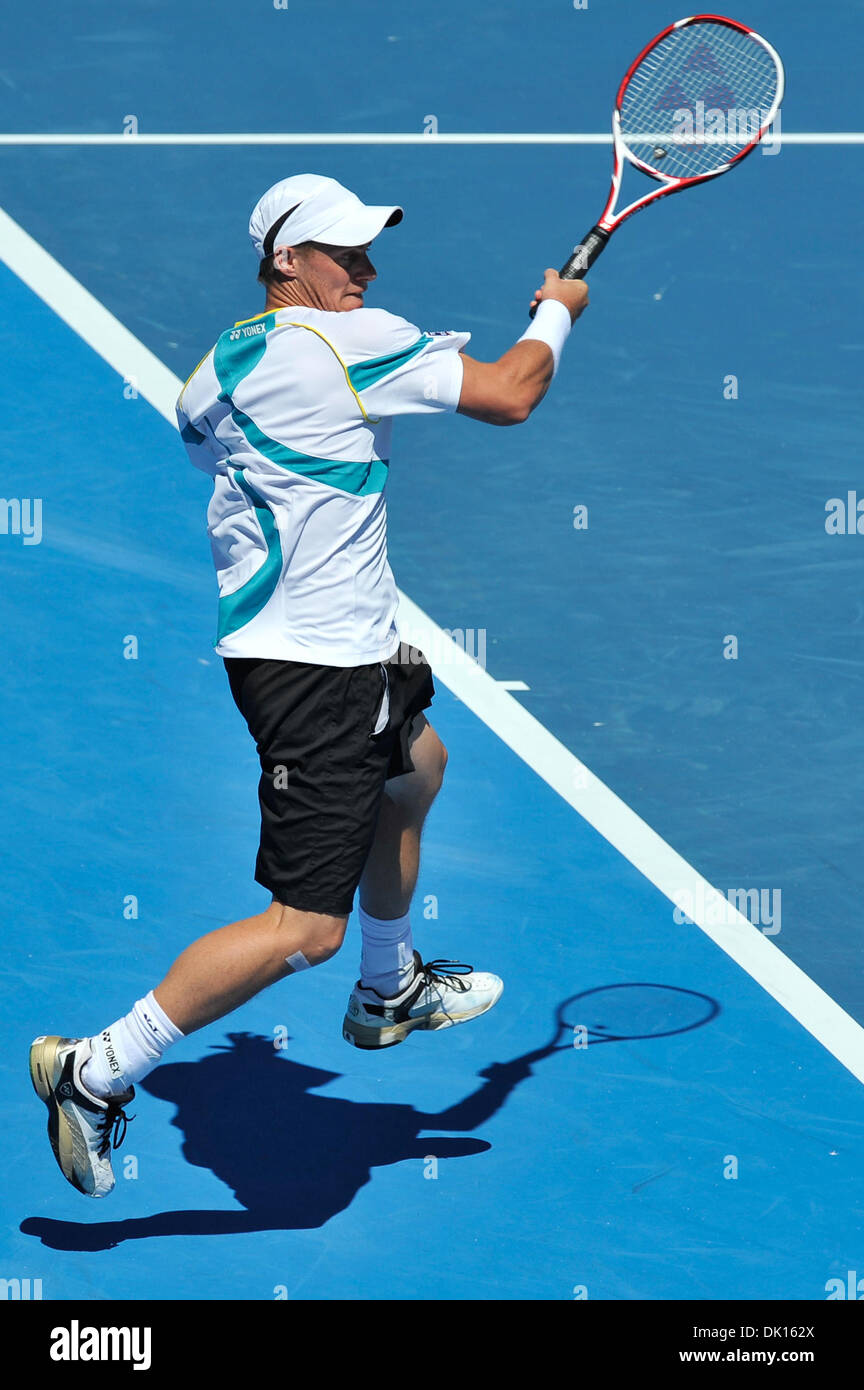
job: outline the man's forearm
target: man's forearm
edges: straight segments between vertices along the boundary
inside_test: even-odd
[[[518,341],[496,362],[481,364],[463,353],[463,382],[458,411],[473,418],[496,425],[511,425],[525,421],[544,397],[555,374],[573,319],[579,315],[587,302],[587,289],[582,281],[567,284],[567,295],[575,302],[569,306],[556,298],[539,299],[542,290],[535,295],[536,311],[534,321]],[[551,290],[558,290],[557,272],[547,271],[547,284]]]
[[[549,346],[543,342],[520,339],[500,358],[497,364],[509,386],[510,393],[514,401],[522,402],[527,415],[543,400],[555,373],[553,353]]]
[[[554,362],[551,348],[540,342],[519,340],[496,362],[483,363],[462,354],[464,368],[462,392],[458,409],[460,413],[487,423],[508,425],[524,422],[546,393],[554,375]]]

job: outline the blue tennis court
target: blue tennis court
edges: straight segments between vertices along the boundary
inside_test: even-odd
[[[267,905],[252,877],[258,832],[257,759],[212,646],[217,598],[205,527],[208,485],[189,465],[172,421],[176,389],[225,327],[263,307],[245,226],[262,190],[287,173],[316,170],[406,214],[374,247],[378,279],[368,299],[426,328],[471,330],[471,355],[491,361],[520,335],[533,289],[599,212],[611,162],[609,144],[526,143],[515,136],[606,132],[616,84],[639,43],[677,15],[665,2],[457,6],[410,10],[385,0],[369,12],[332,0],[303,11],[156,0],[133,18],[95,0],[56,14],[47,33],[25,9],[10,17],[0,77],[0,319],[6,392],[3,573],[3,1098],[3,1279],[39,1281],[44,1299],[817,1300],[863,1265],[864,1006],[859,917],[864,745],[860,535],[825,529],[832,498],[855,508],[860,477],[862,155],[857,81],[840,60],[863,36],[859,5],[840,11],[846,37],[811,28],[811,6],[748,0],[738,16],[771,38],[787,65],[782,148],[627,225],[590,276],[592,305],[575,327],[548,399],[525,426],[502,431],[459,417],[399,421],[389,482],[389,547],[406,635],[430,647],[438,690],[430,716],[451,754],[444,788],[430,815],[413,918],[418,949],[500,973],[506,992],[489,1016],[375,1056],[345,1046],[339,1025],[359,964],[358,924],[333,962],[280,984],[178,1045],[139,1088],[111,1199],[88,1203],[58,1175],[25,1062],[34,1035],[85,1036],[132,1005],[191,939]],[[526,1062],[554,1034],[557,1005],[572,995],[582,1042]],[[825,233],[821,212],[839,186],[853,217]],[[512,143],[447,143],[446,134],[513,135]],[[306,134],[309,143],[266,143],[270,133]]]

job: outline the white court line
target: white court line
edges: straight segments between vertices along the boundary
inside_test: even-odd
[[[435,664],[435,676],[674,904],[687,894],[688,913],[704,932],[860,1081],[864,1082],[864,1029],[659,836],[416,605],[400,591],[400,633],[404,639],[441,656]],[[138,392],[167,420],[176,425],[174,404],[182,383],[99,302],[10,217],[0,209],[0,255],[12,271],[124,378],[134,378]],[[670,940],[688,927],[674,924],[670,910]]]
[[[140,133],[136,134],[110,133],[81,134],[71,133],[42,133],[0,134],[0,146],[185,146],[218,146],[319,145],[350,146],[446,144],[451,145],[607,145],[612,143],[612,133],[461,133],[439,131],[433,135],[421,132],[399,133],[333,133],[329,132],[309,133]],[[769,137],[781,145],[864,145],[864,132],[783,132],[781,136]]]

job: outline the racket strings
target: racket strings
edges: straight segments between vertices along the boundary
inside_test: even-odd
[[[727,165],[773,117],[780,77],[774,55],[759,39],[725,25],[702,22],[671,32],[652,49],[634,71],[622,95],[620,109],[622,139],[632,154],[662,177],[690,177],[712,173]]]

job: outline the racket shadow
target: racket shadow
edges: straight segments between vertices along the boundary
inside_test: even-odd
[[[595,987],[565,998],[556,1008],[554,1033],[547,1043],[503,1063],[495,1063],[480,1075],[516,1081],[530,1075],[533,1064],[559,1051],[590,1047],[603,1043],[647,1041],[686,1033],[711,1023],[721,1012],[719,1002],[709,995],[682,987],[648,982],[627,982],[608,986]]]

